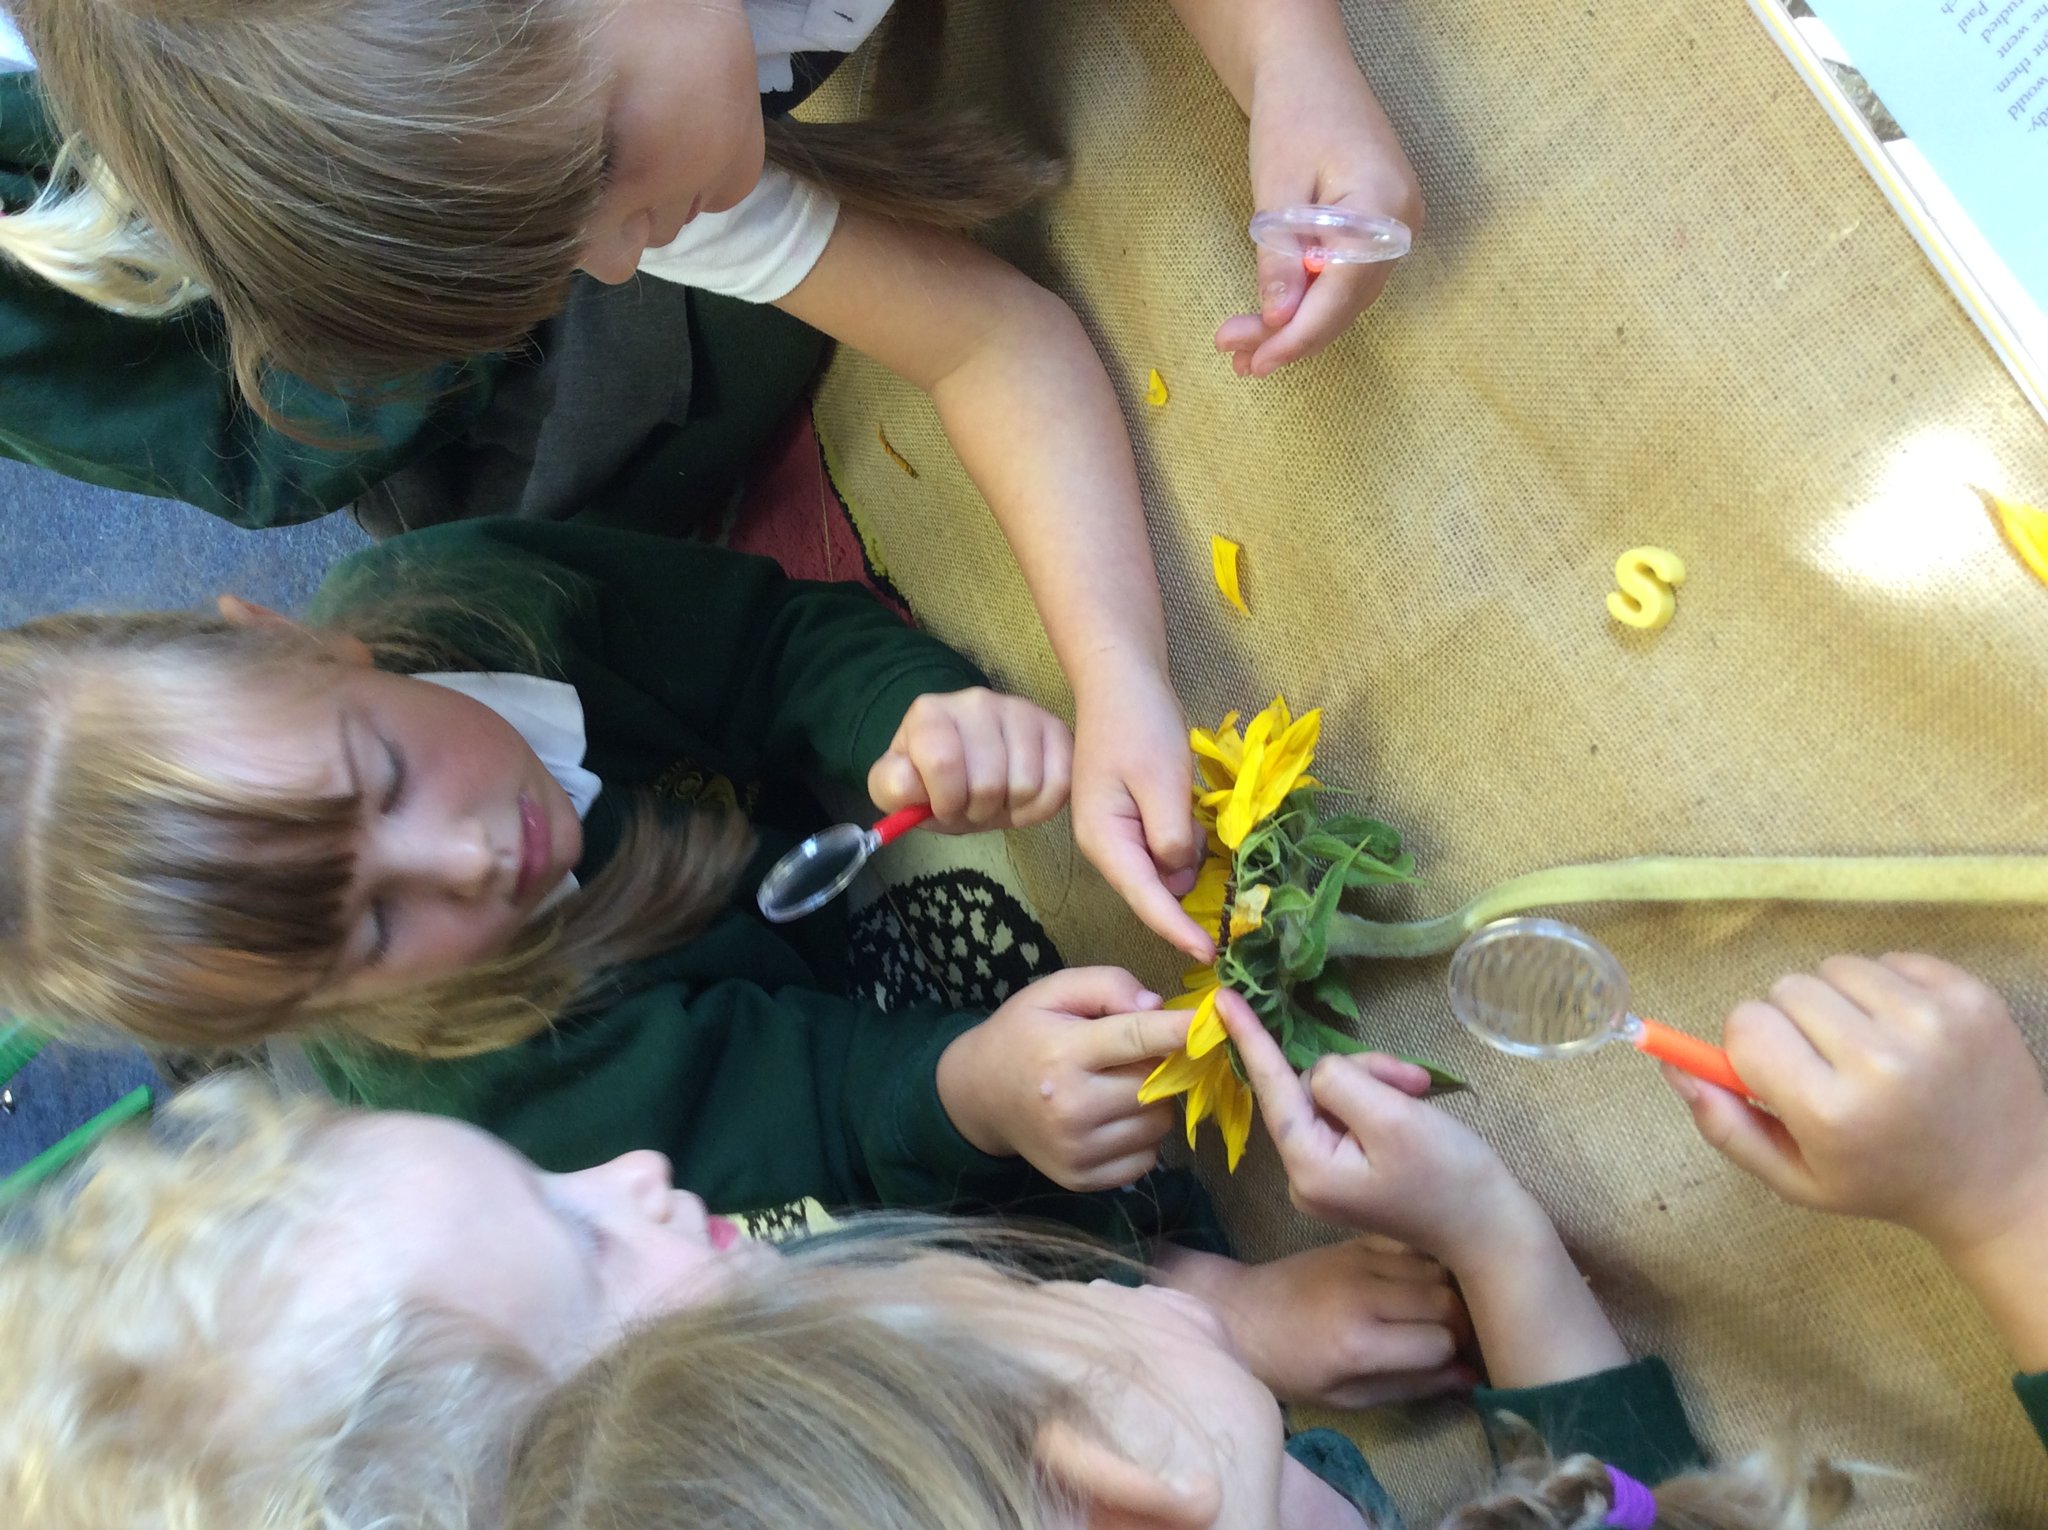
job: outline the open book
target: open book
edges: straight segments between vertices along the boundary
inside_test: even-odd
[[[1864,162],[1955,295],[1971,315],[2037,411],[2048,419],[2048,0],[1749,0],[1753,8]]]

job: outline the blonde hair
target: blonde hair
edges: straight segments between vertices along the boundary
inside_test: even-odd
[[[504,1530],[786,1530],[793,1525],[885,1530],[1017,1530],[1070,1520],[1071,1500],[1036,1470],[1036,1442],[1048,1422],[1086,1417],[1079,1397],[1029,1362],[972,1330],[963,1312],[948,1309],[916,1265],[850,1266],[821,1249],[822,1257],[793,1259],[760,1286],[664,1317],[611,1348],[551,1396],[518,1447],[505,1497]]]
[[[207,296],[204,286],[179,266],[152,227],[121,191],[104,163],[76,138],[61,147],[43,190],[26,209],[0,216],[0,253],[49,283],[101,307],[132,317],[159,318],[178,312]]]
[[[65,129],[84,137],[225,315],[237,382],[260,411],[267,373],[280,368],[332,389],[390,380],[477,353],[512,348],[563,304],[602,185],[607,83],[591,42],[604,0],[16,0],[14,11]],[[830,188],[849,204],[950,228],[968,227],[1020,205],[1058,178],[1046,158],[961,120],[929,119],[822,124],[769,123],[769,159]]]
[[[542,1404],[516,1453],[505,1499],[505,1530],[686,1530],[713,1522],[727,1530],[775,1530],[792,1525],[832,1525],[837,1530],[1043,1530],[1078,1520],[1037,1470],[1036,1444],[1049,1421],[1086,1422],[1086,1403],[1031,1362],[968,1328],[987,1305],[951,1299],[962,1287],[920,1278],[916,1268],[897,1268],[884,1279],[827,1266],[711,1306],[678,1313],[623,1340]],[[1830,1465],[1781,1448],[1724,1469],[1687,1473],[1656,1488],[1659,1530],[1813,1530],[1834,1520],[1851,1499],[1849,1477]],[[1447,1516],[1442,1530],[1597,1530],[1612,1504],[1606,1467],[1585,1455],[1554,1464],[1531,1429],[1517,1421],[1517,1442],[1494,1493]],[[1085,1347],[1084,1331],[1063,1338]]]
[[[363,1305],[325,1334],[281,1334],[284,1312],[306,1271],[294,1257],[320,1209],[340,1192],[343,1166],[320,1149],[345,1112],[312,1098],[285,1102],[247,1077],[222,1076],[199,1084],[168,1106],[155,1129],[118,1134],[97,1151],[75,1183],[58,1186],[18,1213],[0,1267],[0,1500],[21,1530],[165,1530],[232,1525],[238,1530],[477,1530],[494,1523],[510,1445],[547,1380],[537,1359],[481,1324],[391,1301]]]
[[[509,1045],[540,1030],[608,969],[681,943],[719,911],[751,845],[738,816],[698,810],[678,821],[643,803],[602,874],[527,927],[508,951],[486,964],[369,1001],[327,996],[346,939],[342,905],[352,877],[357,796],[266,793],[217,781],[184,761],[197,729],[226,696],[313,695],[342,676],[337,650],[318,634],[280,624],[249,628],[193,613],[49,617],[0,634],[0,875],[0,1007],[42,1026],[111,1029],[157,1044],[194,1049],[238,1048],[287,1031],[335,1031],[420,1055],[455,1056]]]

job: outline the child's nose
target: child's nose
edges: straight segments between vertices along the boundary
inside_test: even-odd
[[[654,1221],[665,1221],[670,1213],[673,1184],[671,1163],[664,1154],[653,1150],[638,1150],[622,1155],[606,1166],[619,1190],[628,1200],[636,1211]]]

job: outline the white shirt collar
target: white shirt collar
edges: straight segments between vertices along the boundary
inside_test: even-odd
[[[497,714],[518,732],[570,799],[580,821],[586,816],[602,788],[601,779],[582,765],[587,748],[584,711],[575,688],[564,682],[525,674],[482,672],[416,674],[414,678],[470,697]],[[578,887],[572,872],[535,910],[545,909]]]

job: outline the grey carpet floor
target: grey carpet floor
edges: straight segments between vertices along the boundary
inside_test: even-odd
[[[206,605],[218,591],[233,592],[289,612],[301,608],[330,564],[366,541],[345,515],[274,531],[246,532],[185,505],[104,491],[0,458],[0,624],[13,624],[37,615],[75,608],[110,610]],[[0,1176],[11,1170],[133,1088],[156,1079],[149,1062],[134,1048],[52,1046],[14,1078],[0,1083]]]

